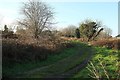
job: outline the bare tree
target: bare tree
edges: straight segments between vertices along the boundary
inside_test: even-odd
[[[110,28],[106,27],[103,28],[105,29],[101,32],[97,38],[100,39],[111,38],[112,36],[112,30]]]
[[[112,34],[112,30],[110,28],[106,27],[104,31],[105,33],[106,38],[109,38]]]
[[[0,14],[0,30],[2,30],[2,22],[4,17]]]
[[[65,28],[61,30],[63,31],[61,31],[64,36],[70,37],[71,36],[75,36],[75,34],[76,26],[72,25],[70,25]]]
[[[22,8],[22,13],[24,16],[23,20],[18,22],[20,23],[20,24],[24,26],[26,27],[24,28],[31,30],[31,31],[33,34],[35,38],[39,38],[38,37],[42,32],[43,30],[49,28],[52,23],[51,20],[52,22],[53,16],[52,8],[48,6],[48,5],[44,3],[39,0],[29,0],[29,2],[25,3],[23,3],[24,6]]]

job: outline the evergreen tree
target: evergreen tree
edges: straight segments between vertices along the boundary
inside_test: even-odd
[[[77,28],[75,32],[76,33],[76,37],[79,38],[80,38],[80,32],[78,28]]]

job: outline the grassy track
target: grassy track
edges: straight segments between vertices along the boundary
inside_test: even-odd
[[[6,76],[11,76],[9,77],[13,76],[14,77],[16,75],[23,74],[23,73],[33,69],[45,66],[52,64],[58,61],[67,57],[71,55],[71,56],[75,54],[73,53],[76,53],[78,49],[78,47],[76,46],[72,48],[65,49],[59,53],[57,53],[53,55],[49,55],[47,59],[48,60],[40,61],[27,62],[12,64],[14,65],[4,65],[3,70],[3,74]]]
[[[38,78],[42,78],[49,77],[54,75],[58,75],[68,72],[72,69],[73,69],[80,64],[87,58],[91,55],[92,52],[93,54],[93,49],[85,44],[80,43],[76,42],[74,43],[76,43],[76,47],[71,49],[66,50],[61,53],[60,54],[49,57],[46,61],[39,63],[40,64],[42,65],[40,67],[40,65],[34,68],[30,69],[31,70],[23,71],[25,72],[21,74],[23,75],[19,74],[16,76],[18,77],[25,77]]]

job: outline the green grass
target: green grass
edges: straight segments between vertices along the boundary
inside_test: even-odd
[[[84,44],[78,44],[77,47],[76,51],[75,49],[72,49],[72,51],[73,51],[71,55],[69,53],[69,56],[64,58],[60,60],[55,63],[51,64],[51,65],[40,68],[36,70],[34,70],[30,72],[29,72],[26,74],[24,74],[28,76],[26,77],[30,77],[34,78],[32,77],[37,78],[35,77],[39,78],[48,76],[56,74],[58,75],[68,71],[72,69],[73,68],[78,65],[90,55],[90,52],[92,52],[92,49]],[[70,53],[71,53],[71,51],[67,52]]]
[[[62,49],[64,50],[60,52],[53,55],[49,55],[47,59],[48,60],[40,61],[34,61],[30,62],[16,63],[15,64],[11,63],[7,64],[6,66],[6,63],[3,67],[3,75],[6,76],[10,76],[14,75],[21,74],[26,71],[28,71],[32,69],[44,66],[52,64],[62,59],[71,55],[74,55],[74,51],[76,54],[78,47],[76,46],[72,48],[70,48]],[[74,43],[74,45],[77,45],[77,43]]]
[[[74,54],[75,51],[76,53],[78,48],[76,47],[71,48],[65,49],[59,53],[57,53],[53,55],[49,55],[47,59],[48,60],[40,61],[26,62],[20,63],[22,64],[18,63],[17,63],[13,65],[5,65],[3,68],[3,73],[6,75],[13,75],[20,74],[26,71],[28,71],[35,68],[44,66],[49,65],[58,61],[62,59],[71,55],[75,55]]]
[[[43,69],[41,69],[37,71],[36,71],[29,75],[29,77],[36,77],[34,78],[39,77],[45,77],[47,74],[47,76],[57,74],[61,74],[70,70],[75,67],[75,66],[79,64],[84,60],[85,60],[86,56],[87,58],[89,54],[87,53],[83,53],[85,54],[80,56],[78,55],[71,56],[62,60],[61,60],[58,62],[47,67]]]
[[[65,49],[59,53],[57,53],[54,55],[49,55],[47,59],[43,61],[39,61],[27,62],[26,64],[26,62],[19,64],[21,63],[17,64],[19,63],[12,65],[12,67],[6,66],[3,68],[3,72],[5,76],[9,76],[16,77],[14,76],[22,77],[20,76],[25,77],[40,77],[38,78],[48,76],[54,74],[61,74],[70,70],[81,63],[84,60],[89,56],[89,54],[93,52],[92,48],[88,46],[85,44],[81,43],[77,41],[71,41],[71,43],[72,43],[76,46],[74,47]]]
[[[116,78],[116,74],[117,75],[115,71],[117,70],[115,69],[119,69],[115,66],[119,64],[120,64],[120,61],[119,63],[117,62],[119,59],[118,54],[120,54],[118,50],[115,50],[98,47],[95,47],[96,53],[93,57],[91,61],[92,61],[95,66],[97,70],[99,70],[101,75],[104,77],[105,77],[103,70],[102,68],[101,70],[100,62],[102,62],[104,64],[105,68],[107,71],[109,76],[113,77],[111,78]],[[87,75],[90,74],[91,74],[90,71],[87,70],[87,68],[84,68],[84,69],[73,76],[73,78],[89,78],[91,77]],[[97,60],[100,59],[100,61]],[[88,65],[87,66],[88,68]]]
[[[118,63],[117,64],[117,60],[120,60],[120,51],[116,50],[109,49],[100,47],[91,47],[87,45],[76,40],[77,41],[71,41],[72,44],[74,44],[74,47],[70,48],[63,49],[62,51],[55,54],[50,55],[49,54],[47,59],[42,61],[36,61],[28,62],[18,63],[11,65],[5,65],[3,68],[3,72],[4,76],[9,76],[16,77],[14,76],[23,77],[39,78],[43,78],[47,76],[56,75],[62,74],[69,71],[70,70],[74,68],[82,62],[88,57],[90,56],[90,54],[95,52],[96,53],[92,56],[92,60],[91,60],[95,66],[100,72],[101,75],[104,76],[105,76],[103,71],[99,63],[102,62],[105,66],[106,69],[111,77],[115,78],[116,77],[115,70],[117,69],[116,65],[120,64],[120,62]],[[91,72],[86,69],[88,68],[84,68],[73,76],[72,79],[86,78],[90,78],[91,77],[87,75],[92,73]],[[100,62],[97,60],[100,59]],[[85,66],[88,67],[88,66],[89,65]]]

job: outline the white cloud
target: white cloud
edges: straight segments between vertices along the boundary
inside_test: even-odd
[[[6,23],[6,25],[10,25],[15,21],[16,17],[17,15],[18,17],[18,12],[16,10],[12,9],[0,8],[0,26],[2,26],[3,27]]]
[[[4,25],[8,25],[9,26],[15,21],[11,18],[7,17],[3,17],[1,22],[0,23],[0,29],[3,29]]]
[[[11,25],[9,24],[13,23],[14,20],[8,17],[4,17],[2,23],[2,24]]]

